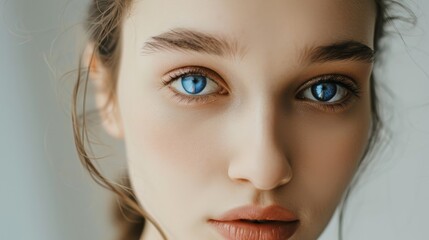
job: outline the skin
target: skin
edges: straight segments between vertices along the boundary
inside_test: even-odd
[[[269,1],[249,0],[146,0],[134,2],[124,21],[121,62],[115,100],[102,114],[106,130],[112,135],[125,140],[130,178],[138,199],[145,210],[155,218],[170,239],[205,239],[209,240],[224,239],[206,222],[233,208],[250,204],[266,206],[278,204],[294,212],[300,221],[300,226],[292,239],[316,239],[326,227],[358,167],[368,140],[371,121],[369,82],[373,64],[369,62],[348,60],[321,62],[313,62],[302,57],[308,49],[331,44],[343,40],[355,40],[373,48],[375,16],[375,2],[368,0],[273,0]],[[160,51],[142,55],[142,47],[151,37],[177,27],[191,29],[223,37],[236,42],[240,53],[235,56],[224,56],[188,51]],[[217,73],[210,78],[226,89],[228,94],[211,96],[210,101],[205,103],[187,103],[176,98],[168,86],[162,86],[161,81],[171,70],[197,65]],[[298,92],[316,77],[325,74],[342,74],[352,80],[360,90],[359,97],[352,96],[350,101],[341,108],[327,108],[325,103],[297,98]],[[103,84],[109,77],[105,68],[91,63],[91,72],[97,91],[97,104],[102,107],[107,98]],[[146,240],[162,239],[152,225],[148,224],[141,239]]]

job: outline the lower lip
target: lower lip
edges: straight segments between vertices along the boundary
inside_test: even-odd
[[[278,222],[259,223],[255,223],[244,221],[236,220],[238,221],[220,221],[210,220],[209,222],[228,240],[261,240],[259,239],[268,240],[285,240],[291,237],[294,233],[298,227],[299,221],[286,222],[276,221]]]

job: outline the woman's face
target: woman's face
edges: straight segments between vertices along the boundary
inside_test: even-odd
[[[376,9],[374,0],[273,0],[269,1],[249,0],[135,0],[124,20],[121,62],[117,86],[118,126],[126,144],[130,178],[138,199],[143,207],[160,225],[170,239],[178,240],[199,239],[212,240],[225,238],[208,221],[234,208],[251,205],[264,206],[279,205],[292,211],[300,222],[292,239],[316,239],[325,228],[359,164],[368,141],[371,123],[370,98],[370,81]],[[157,232],[149,226],[144,232],[144,239],[156,239]]]

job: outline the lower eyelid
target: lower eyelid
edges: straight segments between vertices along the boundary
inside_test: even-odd
[[[299,101],[303,104],[309,105],[313,108],[314,108],[333,113],[341,112],[346,110],[351,107],[353,103],[357,100],[358,100],[358,97],[350,93],[344,98],[345,99],[338,102],[330,103],[326,103],[305,99]]]
[[[185,95],[176,91],[176,90],[168,86],[169,90],[169,94],[170,94],[172,99],[174,99],[181,105],[184,101],[186,105],[206,104],[212,102],[217,100],[215,99],[217,94],[196,95]]]

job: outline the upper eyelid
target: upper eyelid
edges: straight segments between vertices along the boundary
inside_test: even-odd
[[[216,72],[215,71],[205,67],[197,66],[185,66],[187,67],[182,67],[174,69],[165,74],[163,78],[164,81],[169,81],[174,80],[173,75],[176,78],[183,76],[186,76],[186,74],[192,75],[193,74],[201,74],[204,76],[213,80],[217,83],[219,84],[223,87],[225,87],[225,82],[221,76]],[[219,81],[222,83],[218,83]]]
[[[353,78],[346,76],[342,74],[324,74],[326,75],[322,75],[314,77],[307,81],[303,84],[297,89],[297,93],[299,93],[317,83],[325,81],[330,82],[334,82],[343,86],[344,87],[349,88],[349,85],[353,85],[355,89],[353,90],[359,90],[360,88],[359,86]]]

